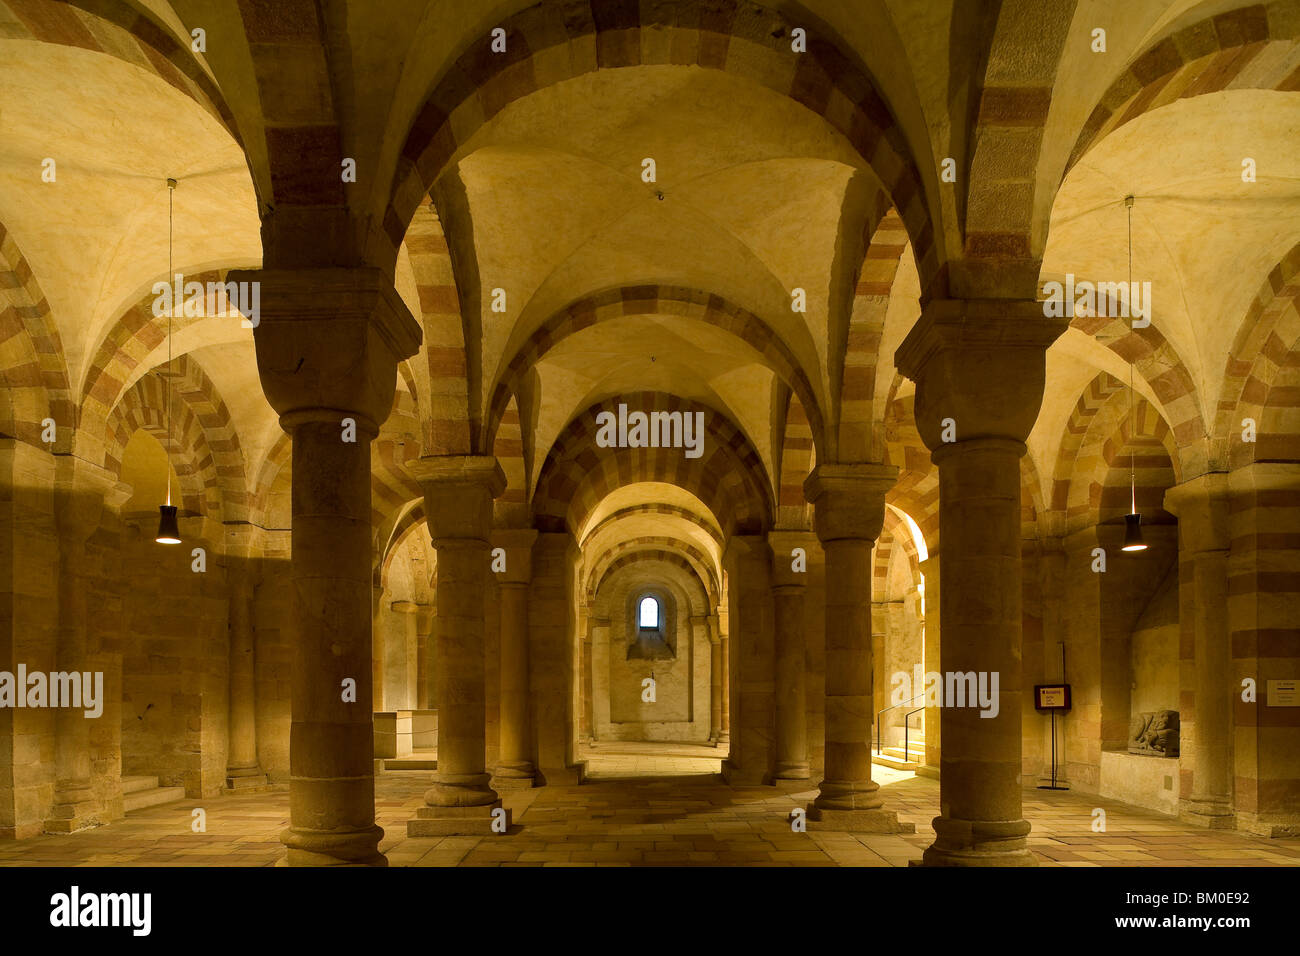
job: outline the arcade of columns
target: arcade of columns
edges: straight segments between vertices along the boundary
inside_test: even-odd
[[[267,786],[268,731],[259,705],[260,585],[270,558],[288,565],[284,591],[294,622],[287,676],[290,825],[283,835],[289,865],[385,864],[374,814],[375,577],[390,542],[376,540],[376,473],[398,471],[416,492],[436,560],[423,701],[438,710],[437,778],[408,829],[411,836],[488,833],[503,788],[575,784],[578,744],[593,737],[592,636],[611,621],[596,616],[578,579],[580,499],[617,489],[539,472],[553,449],[530,444],[558,413],[550,438],[613,396],[677,391],[683,403],[709,397],[687,374],[689,341],[668,342],[659,355],[673,373],[634,372],[578,389],[556,413],[526,374],[561,334],[535,317],[493,332],[487,245],[508,228],[475,215],[496,185],[464,144],[508,104],[570,78],[544,54],[568,48],[574,75],[594,43],[600,71],[721,68],[709,42],[751,43],[775,58],[729,69],[778,73],[791,97],[859,168],[833,190],[820,340],[793,341],[786,287],[753,293],[753,313],[723,301],[750,364],[766,366],[812,419],[812,461],[802,475],[773,475],[781,441],[760,441],[755,517],[716,514],[725,584],[687,618],[709,648],[708,738],[729,748],[723,776],[735,787],[804,779],[817,784],[808,820],[831,830],[897,832],[899,823],[872,777],[871,744],[881,693],[873,653],[873,557],[892,505],[918,512],[931,546],[924,562],[926,670],[999,674],[999,713],[949,706],[927,716],[926,762],[938,770],[941,808],[927,865],[1032,865],[1021,791],[1040,777],[1044,748],[1031,686],[1051,676],[1055,637],[1071,645],[1076,704],[1068,750],[1075,786],[1093,793],[1101,753],[1122,748],[1128,727],[1128,641],[1170,561],[1176,564],[1182,819],[1280,836],[1300,830],[1300,717],[1265,702],[1266,681],[1297,677],[1300,514],[1294,236],[1269,236],[1249,291],[1272,289],[1225,352],[1234,393],[1192,394],[1210,359],[1187,372],[1169,341],[1096,320],[1047,317],[1040,295],[1055,189],[998,213],[1001,176],[1033,190],[1049,109],[1022,90],[1051,95],[1056,72],[1026,52],[1044,43],[1060,54],[1090,27],[1067,11],[1057,27],[1038,23],[1030,4],[1006,3],[984,31],[991,73],[975,79],[986,101],[971,116],[962,168],[972,181],[956,201],[907,157],[906,138],[846,55],[814,43],[820,73],[796,78],[784,17],[729,3],[675,4],[672,24],[642,23],[621,4],[590,1],[590,24],[556,26],[557,4],[543,3],[507,21],[527,78],[474,52],[495,22],[465,27],[465,57],[389,140],[388,181],[356,200],[307,180],[338,175],[340,139],[365,140],[365,105],[341,95],[324,120],[289,101],[341,81],[349,25],[213,12],[209,37],[238,36],[259,67],[250,79],[213,54],[238,129],[265,139],[236,151],[252,165],[261,243],[226,259],[225,281],[259,283],[261,317],[251,336],[260,388],[289,442],[290,540],[256,521],[225,485],[184,476],[185,536],[217,543],[224,590],[190,596],[227,605],[208,614],[176,693],[197,700],[195,793]],[[129,486],[108,425],[160,431],[147,390],[134,417],[114,411],[159,358],[160,334],[77,389],[57,390],[44,314],[28,301],[6,312],[5,340],[30,337],[33,357],[5,354],[7,407],[0,443],[7,662],[112,674],[103,725],[63,709],[40,731],[8,712],[4,835],[73,830],[120,817],[121,788],[96,755],[122,749],[123,662],[102,618],[128,601],[132,581],[103,572],[125,548]],[[1080,478],[1062,441],[1038,487],[1035,537],[1025,536],[1026,472],[1045,402],[1073,404],[1082,389],[1062,370],[1105,332],[1113,337],[1083,385],[1104,380],[1101,404],[1124,392],[1118,376],[1136,361],[1144,383],[1127,397],[1153,424],[1135,436],[1109,403],[1111,433],[1084,442],[1118,472],[1137,446],[1178,479],[1145,485],[1146,509],[1177,518],[1147,528],[1152,555],[1123,581],[1119,524],[1101,517],[1117,486],[1105,467]],[[1300,24],[1294,3],[1210,14],[1194,6],[1139,31],[1115,72],[1109,110],[1200,107],[1151,101],[1139,81],[1163,78],[1244,44],[1281,44],[1273,69],[1290,62]],[[590,288],[537,291],[541,310],[599,323],[584,297],[611,287],[632,304],[648,275],[691,289],[695,319],[722,278],[677,263],[614,275],[594,256],[572,268]],[[430,307],[417,274],[410,293],[394,278],[420,244],[405,229],[431,203],[444,223],[453,302]],[[911,286],[854,293],[886,250],[871,241],[885,222],[903,234]],[[531,483],[513,475],[517,454],[486,438],[504,418],[489,386],[499,384],[523,428]],[[904,325],[851,323],[856,293],[915,306]],[[393,465],[390,426],[415,396],[419,451]],[[677,483],[717,505],[752,476],[727,473]],[[894,385],[862,384],[848,358],[865,346]],[[675,483],[663,456],[627,467],[628,481]],[[1082,110],[1067,148],[1117,133]],[[5,289],[26,291],[34,270],[9,249]],[[208,71],[181,70],[208,103],[227,103]],[[193,333],[193,363],[226,375],[211,343]],[[1002,173],[980,148],[1029,151]],[[466,315],[458,347],[437,320],[448,310]],[[289,76],[305,48],[323,73],[305,81]],[[210,422],[195,414],[206,455],[224,453]],[[902,427],[883,406],[855,418],[854,405],[911,404]],[[746,441],[741,413],[702,404]],[[1262,423],[1256,448],[1236,439],[1243,416]],[[53,444],[37,437],[45,417],[71,423]],[[1088,571],[1096,547],[1110,555],[1109,579]],[[843,32],[857,59],[872,60],[857,29]],[[787,556],[805,548],[815,574],[794,572]],[[1250,94],[1296,98],[1281,79]],[[781,139],[784,112],[756,98]],[[916,430],[912,447],[881,436],[898,427]],[[23,782],[35,762],[54,766],[38,785]],[[937,494],[905,497],[925,476]],[[1079,207],[1100,198],[1060,189]],[[491,570],[495,548],[505,549],[505,572]],[[1257,681],[1259,699],[1242,697],[1243,680]]]

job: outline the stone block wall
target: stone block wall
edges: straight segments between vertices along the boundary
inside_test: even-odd
[[[226,731],[228,688],[228,606],[218,527],[205,529],[201,519],[181,519],[182,545],[164,546],[153,541],[153,515],[129,518],[120,561],[125,578],[122,689],[122,765],[125,776],[157,776],[162,787],[184,787],[188,796],[205,797],[218,793],[224,785],[226,765]],[[206,549],[206,572],[193,571],[194,548]]]
[[[289,780],[289,741],[291,720],[294,625],[289,561],[285,559],[263,559],[257,563],[260,574],[254,597],[253,610],[255,633],[255,674],[258,758],[271,783],[287,784]]]

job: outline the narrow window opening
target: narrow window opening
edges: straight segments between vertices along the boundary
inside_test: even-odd
[[[640,629],[659,630],[659,602],[653,597],[647,596],[642,599],[639,604],[638,620]]]

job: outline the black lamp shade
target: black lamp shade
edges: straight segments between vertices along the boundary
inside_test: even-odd
[[[1136,513],[1125,515],[1125,538],[1122,550],[1127,552],[1146,550],[1147,546],[1143,539],[1140,527],[1141,515]]]
[[[181,543],[177,517],[177,506],[163,505],[160,508],[160,522],[156,542],[166,544],[177,544]]]

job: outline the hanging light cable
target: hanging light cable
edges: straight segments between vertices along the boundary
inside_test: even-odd
[[[1136,510],[1135,459],[1135,448],[1130,444],[1130,472],[1131,512],[1125,516],[1125,538],[1122,550],[1128,552],[1142,551],[1147,548],[1141,533],[1141,516]],[[1131,225],[1134,197],[1130,195],[1124,199],[1128,218],[1128,283],[1126,293],[1131,304],[1133,287],[1132,278],[1132,232]],[[1130,359],[1130,405],[1129,416],[1131,432],[1129,438],[1131,444],[1136,437],[1134,374],[1134,362]]]
[[[160,521],[156,541],[163,544],[181,544],[177,515],[177,508],[171,504],[170,465],[165,452],[164,459],[165,477],[167,485],[166,504],[160,506]],[[168,347],[167,371],[164,379],[167,450],[171,444],[171,420],[170,416],[171,394],[170,380],[172,367],[172,318],[174,310],[174,289],[169,294],[167,337]],[[168,178],[167,183],[169,194],[169,230],[168,243],[169,251],[168,286],[173,284],[173,202],[176,180]]]

